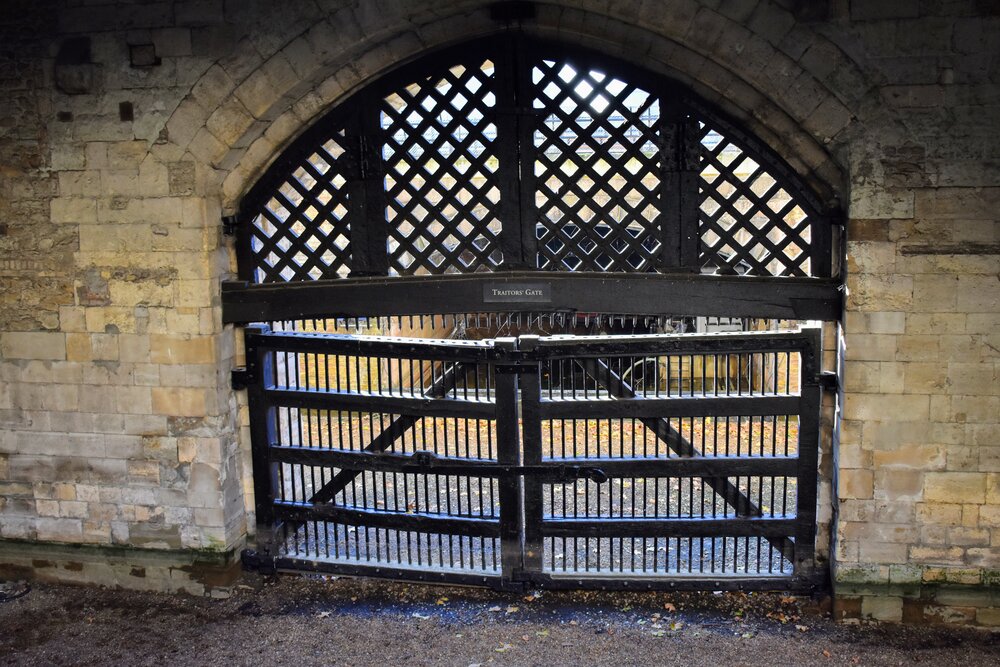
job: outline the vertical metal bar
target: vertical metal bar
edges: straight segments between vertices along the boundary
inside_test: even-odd
[[[518,375],[518,380],[521,398],[521,436],[522,458],[525,465],[534,466],[542,464],[542,429],[540,413],[541,391],[540,363],[530,363],[522,362]],[[523,570],[529,574],[542,572],[543,539],[541,529],[543,518],[543,484],[536,476],[525,475],[522,482],[523,488],[524,518],[524,545]],[[538,336],[521,336],[519,344],[522,351],[529,351],[536,348]]]
[[[535,164],[538,154],[534,142],[534,134],[536,127],[543,119],[541,115],[533,109],[534,86],[532,80],[532,71],[534,64],[539,58],[524,42],[515,41],[513,50],[515,89],[515,107],[516,113],[520,192],[520,211],[519,216],[520,228],[521,262],[525,268],[534,269],[538,267],[537,248],[537,220],[543,214],[537,209],[536,202],[537,181],[535,173]]]
[[[811,246],[808,251],[811,262],[809,275],[817,277],[831,277],[835,274],[832,259],[832,228],[831,221],[828,217],[821,215],[815,215],[808,218],[811,235]]]
[[[661,250],[659,260],[661,268],[675,269],[681,266],[681,202],[682,198],[681,183],[681,151],[683,111],[678,103],[677,95],[668,89],[666,98],[661,98],[660,139],[660,214],[658,218],[660,230]]]
[[[383,147],[387,140],[387,134],[381,126],[381,112],[377,105],[371,102],[362,105],[360,125],[360,175],[362,180],[365,203],[365,217],[352,222],[366,228],[363,239],[366,244],[367,265],[360,271],[352,271],[351,276],[362,275],[386,275],[388,271],[388,255],[387,251],[388,225],[386,221],[387,196],[385,190],[384,175],[386,170],[382,157]],[[351,252],[357,252],[360,248],[353,246]]]
[[[376,226],[369,224],[370,215],[368,209],[370,204],[367,200],[366,171],[363,166],[369,146],[365,139],[361,123],[360,113],[356,112],[351,114],[345,125],[345,140],[344,145],[346,152],[338,161],[343,163],[343,172],[347,182],[345,186],[350,204],[345,220],[350,228],[350,239],[349,246],[351,253],[350,275],[355,277],[374,274],[370,254],[369,234],[370,228]]]
[[[256,279],[257,265],[254,258],[253,247],[253,233],[255,216],[248,212],[259,210],[259,206],[254,202],[248,200],[240,203],[240,208],[234,215],[237,223],[236,228],[236,238],[235,247],[237,259],[237,270],[239,279],[251,282],[261,282]]]
[[[245,328],[244,333],[247,372],[252,379],[247,388],[247,398],[250,417],[250,426],[256,518],[256,549],[263,558],[274,558],[278,528],[275,524],[273,505],[280,483],[277,464],[270,461],[269,446],[277,441],[276,408],[267,401],[264,391],[275,384],[273,356],[275,352],[264,349],[261,340],[270,330],[266,327]]]
[[[519,143],[519,124],[518,103],[516,91],[518,87],[517,79],[520,75],[520,69],[515,67],[516,49],[500,48],[495,55],[496,116],[497,138],[492,145],[498,161],[496,175],[500,190],[497,211],[501,224],[498,240],[503,259],[502,264],[506,269],[525,268],[535,269],[535,258],[522,256],[522,221],[521,190]]]
[[[699,267],[700,237],[699,229],[701,166],[701,156],[703,147],[700,141],[700,129],[698,120],[691,115],[681,118],[680,161],[679,189],[680,193],[680,266],[694,270]]]
[[[518,385],[517,368],[507,361],[516,349],[516,340],[512,338],[496,339],[495,348],[501,357],[495,367],[495,381],[497,457],[499,464],[519,465],[520,455],[518,420]],[[501,552],[501,586],[514,586],[516,578],[522,566],[521,518],[522,514],[522,501],[518,476],[505,474],[499,477]]]
[[[797,490],[795,556],[794,567],[796,574],[805,574],[814,567],[815,544],[820,411],[822,406],[822,390],[819,382],[822,354],[822,329],[816,328],[806,330],[809,336],[800,358],[800,399]]]

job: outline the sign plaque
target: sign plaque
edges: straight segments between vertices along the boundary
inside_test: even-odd
[[[483,285],[483,302],[488,303],[551,303],[552,299],[551,283],[535,282],[505,282],[503,283],[488,283]]]

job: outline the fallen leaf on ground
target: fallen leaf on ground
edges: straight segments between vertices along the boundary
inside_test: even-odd
[[[513,648],[513,645],[509,644],[504,644],[499,647],[495,648],[494,651],[500,653],[504,653],[508,651]]]
[[[809,629],[809,627],[805,625],[796,625],[795,627],[798,631],[803,632],[807,632]]]
[[[678,621],[676,622],[672,622],[669,627],[671,631],[677,631],[684,627],[684,623],[682,622]]]
[[[503,609],[499,606],[493,606],[488,609],[488,611],[493,612],[498,612],[502,610]]]
[[[423,620],[427,620],[430,619],[430,615],[424,615],[417,612],[414,612],[411,616],[415,618]]]
[[[546,637],[550,635],[548,630],[543,630],[541,631],[537,631],[535,632],[536,636],[542,637]]]
[[[509,614],[515,613],[515,612],[519,611],[519,607],[515,606],[508,606],[506,609],[506,613]]]
[[[444,605],[448,602],[449,598],[447,597],[442,597],[438,599],[437,598],[436,604],[439,605]]]
[[[671,612],[676,612],[676,606],[673,604],[668,602],[663,605],[663,607],[666,611]]]
[[[832,657],[832,656],[829,650],[824,649],[822,652],[823,655],[828,658]]]
[[[332,612],[328,611],[322,611],[318,613],[318,617],[321,618],[326,618],[330,616]]]

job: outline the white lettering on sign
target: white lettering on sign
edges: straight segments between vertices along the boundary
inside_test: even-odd
[[[483,296],[484,302],[551,302],[551,285],[546,283],[506,283],[502,284],[488,284],[483,286]]]

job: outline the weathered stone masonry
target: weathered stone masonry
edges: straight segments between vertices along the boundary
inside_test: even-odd
[[[0,563],[34,568],[43,575],[197,591],[207,585],[170,562],[224,560],[247,534],[252,485],[238,397],[227,385],[237,337],[220,322],[219,283],[233,268],[220,220],[290,139],[357,86],[426,50],[500,29],[481,0],[315,2],[15,2],[0,8],[0,539]],[[1000,5],[989,0],[717,1],[543,1],[523,30],[599,48],[684,81],[743,121],[848,214],[845,402],[836,459],[823,468],[838,486],[820,500],[836,540],[832,554],[842,613],[893,619],[933,617],[996,625],[1000,571],[1000,20]],[[147,548],[100,553],[79,567],[39,566],[54,543]]]

